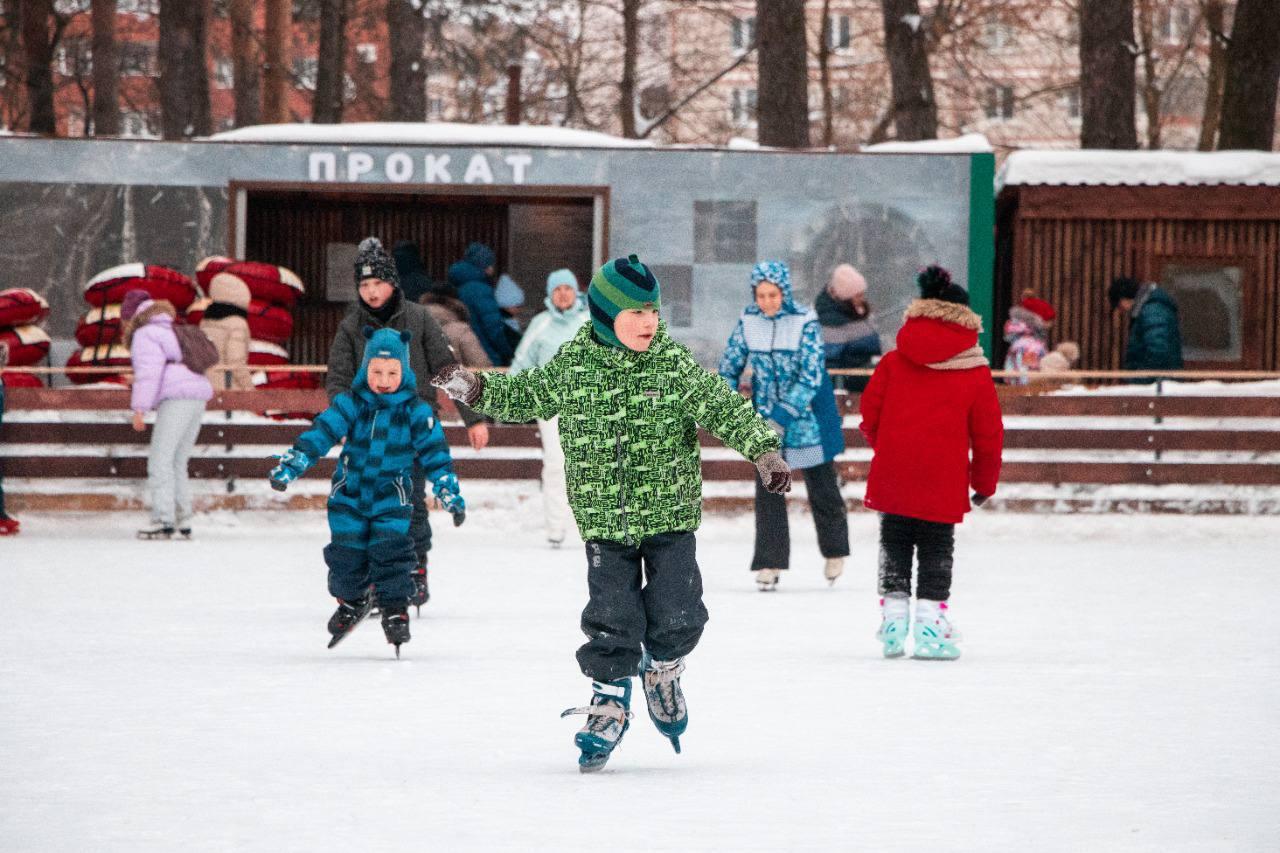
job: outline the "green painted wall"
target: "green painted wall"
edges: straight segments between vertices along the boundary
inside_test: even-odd
[[[980,337],[980,343],[988,357],[992,356],[992,334],[997,327],[994,315],[994,269],[995,229],[994,187],[995,156],[991,153],[972,154],[970,161],[970,204],[968,265],[969,279],[967,283],[972,307],[983,318],[983,331]]]

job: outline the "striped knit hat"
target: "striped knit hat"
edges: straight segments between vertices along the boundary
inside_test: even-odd
[[[614,332],[614,320],[621,311],[635,309],[660,309],[660,286],[650,269],[640,262],[637,255],[633,255],[608,262],[593,275],[588,292],[588,300],[595,337],[602,343],[619,348],[625,348]]]

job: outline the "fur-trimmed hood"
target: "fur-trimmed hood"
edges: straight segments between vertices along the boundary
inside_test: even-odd
[[[176,307],[168,300],[160,299],[143,301],[139,306],[137,312],[126,324],[123,335],[123,339],[126,347],[131,345],[133,336],[136,331],[157,318],[164,318],[160,321],[170,326],[177,315]]]
[[[906,321],[897,336],[897,349],[908,361],[924,366],[965,368],[979,366],[978,334],[982,329],[981,318],[966,305],[934,299],[917,299],[910,304],[905,313]],[[958,356],[964,357],[953,364],[943,364]]]

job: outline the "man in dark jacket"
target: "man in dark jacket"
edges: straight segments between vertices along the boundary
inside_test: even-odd
[[[1182,344],[1177,304],[1170,295],[1154,283],[1139,284],[1135,278],[1122,277],[1114,280],[1109,289],[1109,298],[1112,309],[1127,314],[1129,318],[1129,332],[1123,363],[1125,370],[1179,370],[1183,368]]]
[[[340,324],[330,351],[325,387],[330,400],[348,390],[362,362],[366,340],[362,331],[365,326],[411,332],[410,365],[416,376],[419,397],[436,409],[438,393],[428,380],[443,367],[458,361],[441,329],[425,307],[407,299],[401,289],[396,265],[377,239],[370,237],[361,242],[355,262],[355,276],[360,296]],[[416,590],[413,603],[419,606],[427,600],[426,562],[431,543],[431,531],[427,514],[424,471],[415,467],[413,475],[413,513],[410,529],[418,561],[414,576]],[[458,410],[467,428],[469,442],[474,450],[482,450],[490,437],[483,417],[460,404]]]
[[[494,365],[505,366],[510,364],[514,354],[514,349],[507,335],[504,316],[496,300],[491,279],[495,271],[496,257],[492,249],[478,242],[469,245],[462,260],[455,263],[448,270],[449,283],[457,288],[458,296],[467,306],[472,327]]]
[[[408,240],[403,240],[396,243],[392,252],[399,277],[401,291],[408,302],[417,303],[421,301],[421,297],[432,289],[432,283],[427,273],[417,244]]]

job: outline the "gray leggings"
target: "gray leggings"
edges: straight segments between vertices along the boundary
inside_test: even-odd
[[[206,403],[199,400],[166,400],[159,405],[150,443],[147,466],[151,521],[168,526],[178,526],[192,516],[192,504],[188,476],[188,461],[194,449]]]

